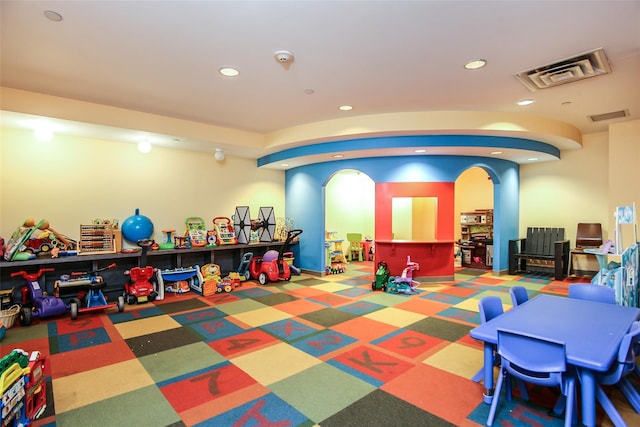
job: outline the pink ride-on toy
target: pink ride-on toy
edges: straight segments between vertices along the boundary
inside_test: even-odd
[[[392,293],[413,293],[419,285],[419,282],[413,280],[413,271],[419,270],[419,263],[411,261],[410,256],[407,256],[407,267],[404,268],[401,276],[398,277],[390,276],[386,287],[386,291]]]
[[[125,275],[129,275],[129,279],[125,284],[125,299],[128,304],[142,303],[149,301],[154,301],[158,295],[156,288],[154,277],[156,272],[154,268],[149,265],[144,267],[135,267],[125,271]],[[153,240],[146,239],[137,241],[138,246],[142,247],[142,252],[140,265],[146,265],[146,256],[148,249],[155,243]]]
[[[252,278],[257,280],[261,285],[265,285],[270,281],[277,281],[282,280],[289,281],[291,278],[291,270],[289,265],[284,259],[284,254],[288,249],[292,240],[303,232],[299,228],[288,232],[287,238],[279,251],[272,250],[268,251],[262,256],[255,256],[250,260],[249,269]]]

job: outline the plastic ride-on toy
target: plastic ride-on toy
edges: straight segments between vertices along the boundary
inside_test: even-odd
[[[407,267],[404,268],[401,276],[397,277],[391,276],[388,281],[386,291],[392,293],[403,293],[407,294],[415,292],[415,289],[419,286],[419,282],[413,280],[413,271],[419,270],[419,263],[410,261],[410,255],[407,258]]]
[[[249,265],[249,270],[253,279],[257,279],[261,285],[265,285],[270,281],[274,282],[281,280],[289,281],[291,278],[291,270],[288,263],[284,259],[284,255],[293,239],[303,232],[299,229],[289,230],[286,240],[279,251],[272,250],[268,251],[262,256],[254,256]]]
[[[25,271],[18,271],[11,274],[11,277],[21,276],[27,280],[27,287],[22,289],[22,306],[19,320],[22,326],[27,326],[31,324],[33,318],[41,318],[50,317],[66,313],[68,307],[60,298],[44,294],[43,290],[38,280],[44,272],[54,271],[54,268],[41,268],[35,273],[28,273]]]
[[[135,267],[125,272],[125,275],[129,275],[129,280],[125,284],[125,292],[126,302],[129,304],[142,303],[155,300],[157,296],[154,284],[152,280],[155,275],[155,269],[150,266],[145,267]]]
[[[235,280],[228,276],[224,278],[223,278],[221,282],[218,283],[216,289],[216,293],[217,293],[228,292],[226,293],[232,292],[232,291],[234,287],[234,281]],[[238,276],[237,281],[238,285],[239,284],[240,280]]]
[[[390,275],[390,271],[386,262],[381,260],[378,264],[378,268],[376,272],[375,279],[372,283],[372,290],[374,291],[379,290],[386,291],[388,282]]]
[[[117,264],[113,263],[106,267],[89,272],[73,272],[70,276],[64,275],[54,284],[55,296],[59,296],[60,289],[81,289],[77,297],[72,298],[69,306],[71,319],[75,320],[79,313],[102,310],[114,307],[120,312],[124,311],[124,297],[119,295],[116,302],[109,303],[102,290],[106,285],[104,278],[96,273],[112,268]]]
[[[153,278],[155,277],[156,272],[155,268],[148,266],[143,267],[135,267],[125,271],[125,275],[129,275],[129,279],[125,284],[125,293],[124,297],[128,304],[143,303],[149,301],[154,301],[158,295]],[[155,243],[153,240],[145,239],[136,242],[142,249],[142,253],[140,265],[146,264],[146,255],[149,248]]]
[[[239,266],[236,272],[237,272],[240,277],[240,280],[243,281],[249,280],[251,278],[251,274],[249,270],[249,266],[253,257],[253,252],[248,252],[243,255]]]

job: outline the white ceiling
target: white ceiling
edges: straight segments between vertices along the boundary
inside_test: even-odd
[[[586,134],[607,130],[608,124],[640,119],[640,1],[210,1],[1,1],[1,86],[262,134],[320,121],[380,113],[438,111],[481,111],[527,113],[567,122]],[[609,74],[532,93],[513,75],[600,47],[604,49],[613,71]],[[136,130],[84,125],[67,127],[68,133],[126,141]],[[183,148],[213,152],[217,142],[205,139],[181,142]],[[3,126],[18,126],[25,111],[9,111],[1,104]],[[629,117],[594,123],[587,116],[627,109]],[[270,150],[249,150],[225,146],[228,154],[254,158],[266,155]],[[479,58],[489,61],[487,67],[473,72],[463,69],[464,62]],[[274,52],[283,49],[293,52],[294,61],[284,65],[274,60]],[[233,66],[241,72],[237,78],[225,78],[216,71],[223,66]],[[42,12],[54,10],[64,17],[59,23],[48,20]],[[519,108],[515,102],[532,97],[536,103]],[[174,144],[181,135],[166,135],[166,145]],[[341,104],[353,105],[351,112],[337,110]],[[459,149],[453,154],[477,154]]]

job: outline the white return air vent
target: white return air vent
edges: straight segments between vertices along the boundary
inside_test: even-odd
[[[610,120],[619,118],[628,117],[629,115],[628,110],[620,110],[618,111],[588,116],[592,122],[596,122]]]
[[[515,75],[527,88],[533,92],[542,89],[548,88],[605,74],[610,73],[611,69],[603,49],[599,48],[582,54],[531,70],[518,73]]]

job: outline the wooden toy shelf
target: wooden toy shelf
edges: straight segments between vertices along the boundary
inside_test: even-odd
[[[14,288],[14,299],[19,297],[19,290],[24,284],[24,279],[17,277],[11,277],[11,273],[23,270],[30,272],[36,271],[40,268],[53,267],[56,271],[43,274],[44,289],[48,292],[53,293],[53,283],[62,275],[74,272],[93,271],[113,263],[117,263],[115,267],[101,273],[108,285],[106,292],[117,289],[121,290],[126,280],[125,270],[138,266],[141,255],[141,251],[130,253],[118,253],[75,256],[65,256],[57,258],[42,257],[25,261],[0,261],[0,289],[9,289]],[[161,269],[187,267],[212,263],[218,264],[224,273],[236,271],[244,254],[251,251],[254,255],[261,255],[270,250],[279,250],[285,242],[275,241],[273,242],[261,242],[248,244],[226,245],[215,247],[195,247],[188,249],[154,250],[147,253],[147,265]]]

